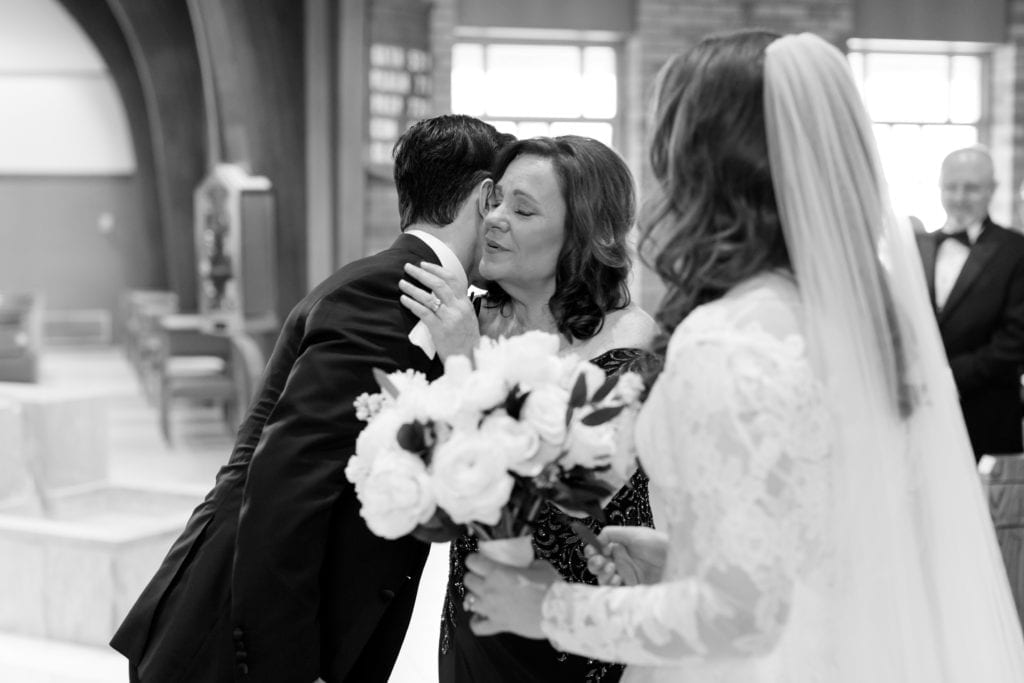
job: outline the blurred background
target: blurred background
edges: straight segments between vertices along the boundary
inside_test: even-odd
[[[629,161],[643,195],[649,181],[645,156],[647,102],[655,75],[665,60],[710,32],[745,27],[816,32],[845,50],[872,117],[896,212],[917,217],[924,230],[939,230],[945,218],[937,190],[940,160],[955,148],[981,142],[992,151],[999,183],[990,211],[995,222],[1022,229],[1015,192],[1024,176],[1024,0],[109,0],[0,0],[0,681],[126,681],[121,663],[103,644],[229,453],[233,432],[284,316],[306,291],[342,264],[389,245],[399,230],[391,167],[391,146],[411,121],[446,111],[478,116],[519,137],[576,133],[606,141]],[[394,680],[431,680],[440,597],[428,592],[414,631],[415,650],[401,663]],[[655,278],[638,267],[633,294],[652,313],[662,292]],[[436,583],[444,584],[444,557],[433,561]]]

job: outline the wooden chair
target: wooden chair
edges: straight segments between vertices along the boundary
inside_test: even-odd
[[[225,421],[232,432],[238,427],[254,391],[265,362],[256,341],[245,335],[225,336],[207,334],[202,330],[199,316],[178,314],[162,317],[158,325],[161,339],[158,365],[158,406],[162,433],[167,444],[172,444],[171,413],[174,402],[180,399],[213,403],[221,410]]]
[[[42,343],[41,336],[41,300],[39,296],[31,293],[9,293],[0,292],[0,382],[36,382],[38,378],[38,366]]]
[[[121,304],[123,319],[123,342],[125,354],[149,398],[154,398],[151,373],[155,356],[158,351],[159,335],[157,324],[160,316],[178,313],[178,297],[176,293],[160,290],[128,290],[123,296]]]

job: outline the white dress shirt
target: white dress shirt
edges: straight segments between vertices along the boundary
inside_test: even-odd
[[[942,309],[970,254],[970,248],[955,239],[946,239],[939,245],[936,255],[934,274],[935,300],[938,309]],[[975,244],[981,233],[982,229],[981,221],[968,226],[966,230],[971,245]],[[959,232],[947,224],[943,231],[949,233]]]
[[[424,231],[413,229],[404,232],[408,235],[413,235],[425,243],[434,253],[440,262],[441,266],[447,270],[465,271],[457,256],[446,244],[436,237]],[[420,320],[409,333],[408,338],[412,344],[422,349],[429,359],[436,355],[436,348],[426,325]]]

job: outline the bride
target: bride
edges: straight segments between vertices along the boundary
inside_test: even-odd
[[[478,635],[508,632],[549,640],[559,649],[627,663],[628,681],[824,682],[1007,682],[1024,680],[1024,644],[910,231],[892,219],[870,125],[843,55],[817,36],[745,31],[709,37],[665,66],[659,78],[651,162],[662,193],[645,231],[643,248],[670,289],[658,316],[670,331],[665,367],[636,423],[636,450],[650,477],[651,498],[667,511],[663,532],[619,530],[613,556],[624,580],[637,573],[642,585],[596,587],[563,583],[540,561],[526,570],[507,569],[477,554],[467,558],[467,604],[478,615],[473,626]]]

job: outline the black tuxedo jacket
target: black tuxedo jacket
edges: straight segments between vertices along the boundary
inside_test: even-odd
[[[360,393],[378,391],[371,369],[394,370],[408,368],[425,372],[431,379],[441,374],[442,366],[408,341],[407,335],[418,320],[398,302],[404,263],[437,260],[431,249],[413,236],[402,235],[387,251],[347,264],[314,289],[293,310],[285,322],[228,464],[219,472],[214,489],[192,515],[184,531],[112,640],[112,645],[130,659],[134,681],[248,681],[264,683],[311,683],[319,676],[329,683],[344,681],[386,682],[404,637],[429,546],[410,537],[391,542],[376,537],[365,527],[352,486],[343,473],[363,424],[356,419],[353,401]]]
[[[1022,451],[1022,411],[1020,393],[1020,369],[1024,361],[1024,236],[999,226],[986,217],[983,229],[942,309],[936,311],[937,321],[961,400],[965,421],[976,456],[986,453],[1014,453]],[[934,277],[937,248],[941,241],[941,233],[916,235],[934,307]]]

